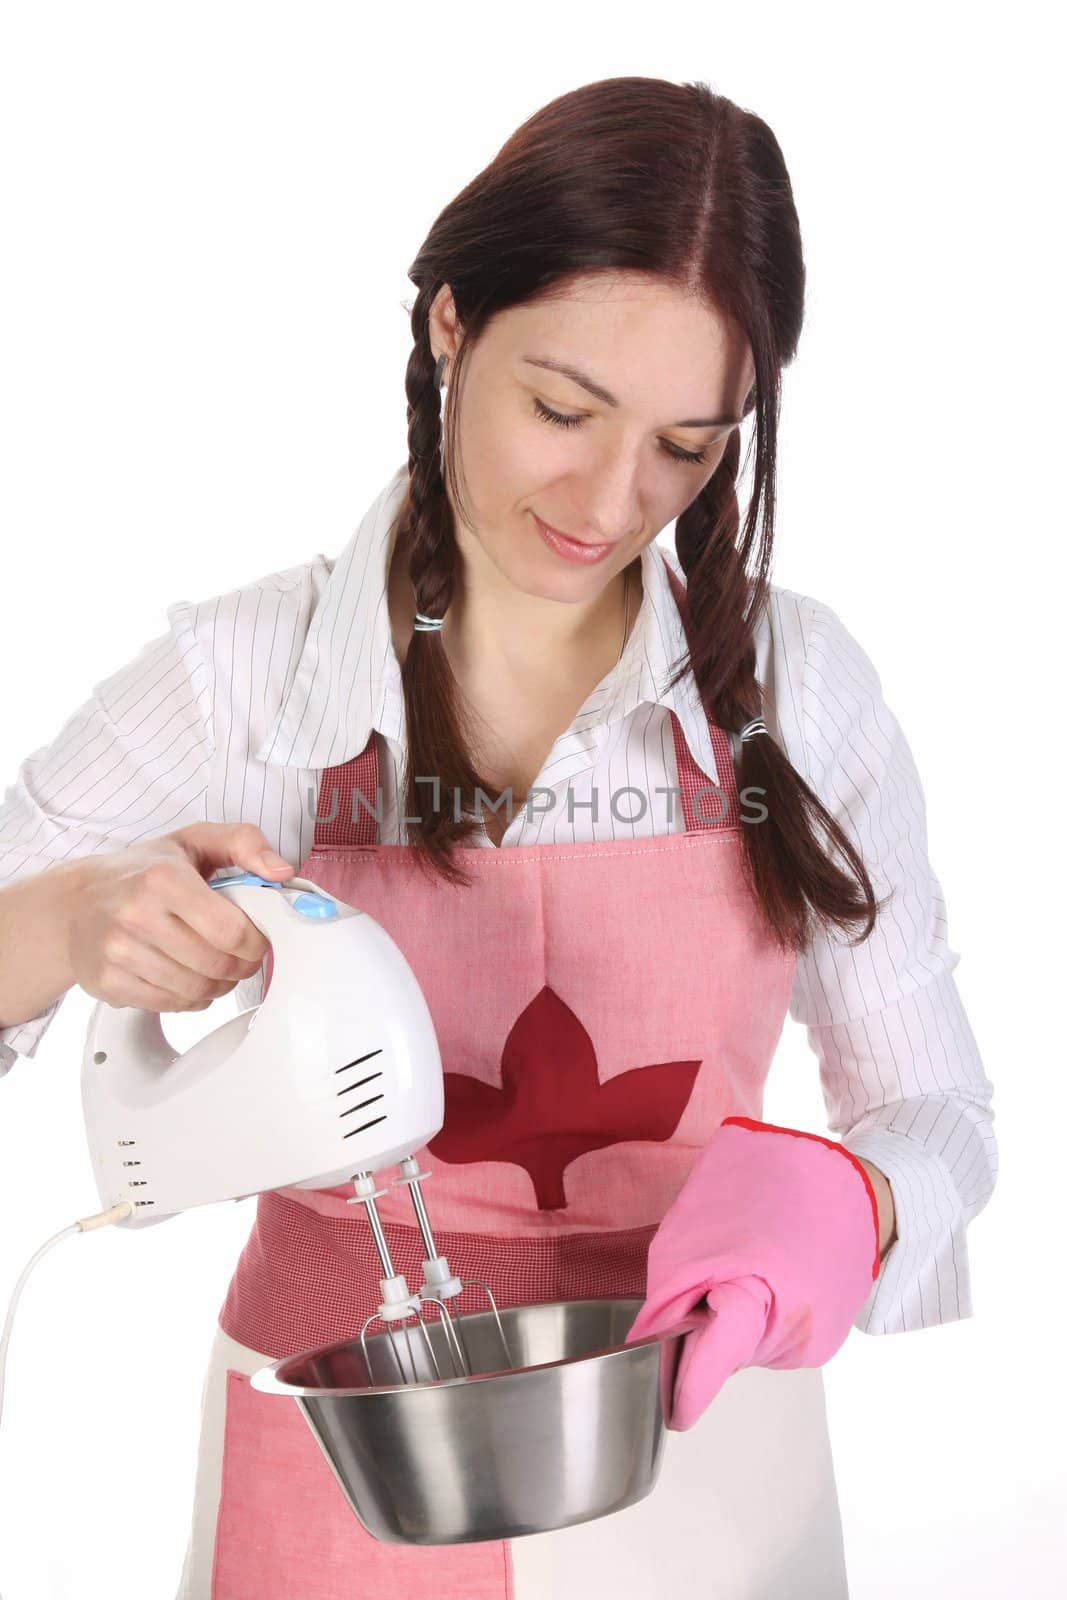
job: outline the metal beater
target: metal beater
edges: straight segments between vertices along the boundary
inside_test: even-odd
[[[466,1288],[482,1288],[493,1314],[503,1353],[503,1370],[514,1366],[496,1303],[489,1286],[480,1280],[462,1281],[451,1273],[447,1259],[437,1251],[419,1183],[432,1175],[419,1169],[417,1161],[409,1156],[400,1162],[401,1175],[392,1182],[408,1187],[427,1257],[422,1261],[423,1287],[417,1294],[409,1290],[405,1275],[396,1272],[375,1202],[388,1192],[378,1187],[372,1172],[357,1173],[352,1180],[357,1193],[347,1203],[364,1205],[384,1276],[379,1281],[384,1297],[376,1312],[366,1319],[361,1329],[360,1342],[369,1381],[376,1383],[367,1342],[367,1329],[378,1320],[386,1327],[399,1381],[403,1383],[419,1381],[408,1318],[414,1315],[436,1380],[443,1376],[420,1310],[428,1301],[437,1304],[452,1366],[449,1377],[471,1376],[473,1368],[458,1314],[450,1311],[445,1300],[455,1300]],[[398,1324],[405,1336],[409,1366],[406,1371],[397,1347],[396,1331]]]

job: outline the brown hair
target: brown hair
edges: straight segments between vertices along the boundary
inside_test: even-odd
[[[458,555],[445,480],[462,508],[456,473],[456,421],[464,361],[496,313],[557,295],[582,273],[626,271],[653,276],[703,298],[748,338],[757,376],[745,412],[755,414],[755,457],[750,502],[742,528],[736,491],[741,443],[736,429],[711,479],[676,521],[676,551],[686,579],[685,623],[688,648],[671,682],[691,668],[705,708],[720,727],[735,730],[762,710],[752,635],[770,589],[781,372],[796,353],[803,316],[805,275],[798,221],[781,149],[766,123],[702,84],[621,76],[588,84],[554,99],[518,127],[489,164],[438,215],[408,272],[419,291],[410,312],[414,345],[407,366],[409,485],[395,524],[410,553],[410,575],[418,610],[435,618],[447,611]],[[742,742],[737,786],[765,794],[765,820],[743,826],[745,874],[773,938],[784,948],[801,949],[811,938],[813,920],[845,927],[862,922],[856,942],[869,936],[880,908],[860,854],[769,734]],[[468,720],[438,633],[415,631],[401,669],[409,740],[404,806],[418,863],[456,883],[469,881],[450,851],[479,827],[474,793],[496,796],[473,766]],[[463,335],[450,370],[445,439],[429,333],[429,309],[443,284],[451,289]],[[820,830],[847,865],[838,865]]]

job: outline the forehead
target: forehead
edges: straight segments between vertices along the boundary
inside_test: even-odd
[[[748,339],[734,323],[704,299],[664,281],[635,274],[596,274],[555,286],[548,296],[510,309],[494,320],[499,324],[497,346],[501,354],[519,362],[531,353],[573,365],[595,375],[624,405],[648,399],[658,403],[690,400],[697,409],[709,401],[742,403],[756,376]]]

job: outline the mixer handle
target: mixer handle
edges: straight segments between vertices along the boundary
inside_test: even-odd
[[[222,894],[244,912],[274,948],[276,961],[280,946],[300,927],[301,917],[293,917],[290,906],[300,909],[306,916],[326,918],[337,916],[340,903],[311,880],[295,876],[284,880],[276,881],[248,872],[208,882],[208,887]],[[278,891],[298,891],[296,901]]]
[[[338,916],[341,904],[311,880],[295,876],[279,883],[249,872],[210,882],[207,886],[223,894],[243,911],[272,945],[275,962],[283,960],[286,941],[296,937],[304,917]],[[134,1007],[113,1007],[101,1000],[96,1004],[90,1023],[87,1056],[120,1054],[140,1061],[145,1069],[161,1077],[179,1054],[166,1038],[159,1013]],[[218,1035],[232,1030],[237,1044],[247,1023],[245,1012],[216,1028]],[[296,900],[277,891],[298,890]],[[300,906],[303,915],[293,916],[289,906]]]

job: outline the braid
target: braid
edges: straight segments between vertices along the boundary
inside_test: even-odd
[[[756,586],[746,573],[752,536],[738,547],[740,520],[736,483],[740,452],[739,432],[731,433],[720,463],[707,485],[676,521],[676,549],[687,583],[687,607],[691,618],[712,617],[719,634],[730,618],[730,632],[736,632],[739,619],[750,641],[759,607],[755,600]],[[694,677],[702,700],[716,722],[725,729],[737,728],[760,711],[760,697],[755,672],[755,646],[744,652],[730,654],[720,648],[692,658]]]
[[[407,364],[405,386],[408,405],[408,449],[410,484],[407,507],[409,518],[406,531],[410,540],[410,575],[418,610],[428,615],[443,615],[451,601],[456,555],[454,535],[441,467],[442,426],[440,396],[434,381],[434,365],[428,333],[429,298],[424,290],[419,296],[413,313],[414,345]]]
[[[470,813],[470,798],[478,787],[487,788],[468,756],[470,730],[461,707],[461,696],[438,630],[413,633],[401,668],[407,721],[407,760],[404,779],[405,816],[418,818],[420,848],[414,858],[425,871],[436,866],[451,882],[466,883],[469,876],[452,860],[449,847],[464,842],[478,826],[478,818]],[[412,310],[414,340],[406,371],[409,485],[397,517],[397,539],[405,542],[417,611],[430,616],[444,616],[451,602],[459,557],[443,471],[441,398],[434,380],[435,364],[430,344],[428,314],[434,292],[423,287]],[[410,758],[417,750],[419,771]],[[463,796],[458,807],[452,797]]]
[[[863,925],[854,943],[868,938],[881,907],[861,856],[847,835],[795,769],[770,731],[741,743],[737,787],[744,806],[746,793],[758,795],[766,815],[743,825],[745,876],[762,909],[767,929],[781,948],[798,950],[810,943],[814,922]],[[689,652],[675,679],[690,665],[706,711],[723,729],[736,730],[764,709],[756,672],[755,627],[770,592],[766,543],[759,537],[755,578],[747,570],[755,535],[750,525],[740,546],[737,542],[739,522],[736,482],[740,445],[734,433],[713,477],[676,522],[676,549],[687,582],[684,619]],[[816,842],[815,829],[822,830],[846,862],[851,874],[841,869]]]

